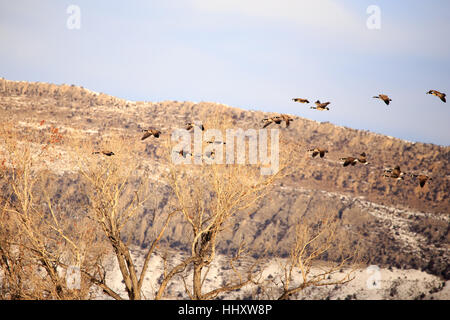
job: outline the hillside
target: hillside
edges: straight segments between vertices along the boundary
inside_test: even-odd
[[[295,155],[295,171],[274,189],[270,202],[264,198],[256,211],[225,234],[218,248],[225,252],[243,237],[255,252],[260,252],[269,240],[279,253],[286,254],[286,247],[282,244],[291,241],[293,217],[302,212],[312,214],[321,211],[332,211],[341,218],[343,228],[351,238],[362,240],[365,254],[371,264],[423,270],[450,279],[450,148],[431,144],[415,143],[373,133],[295,117],[289,128],[281,125],[281,140],[297,146],[301,156]],[[52,126],[58,128],[61,134],[70,136],[74,132],[85,135],[98,143],[114,131],[137,145],[138,157],[150,167],[155,179],[155,197],[163,198],[167,190],[158,180],[159,170],[158,161],[162,155],[157,142],[140,142],[140,129],[152,126],[159,128],[165,134],[194,120],[206,122],[214,115],[229,119],[238,128],[261,128],[261,119],[276,114],[243,110],[211,102],[181,102],[177,101],[147,102],[128,101],[72,85],[59,85],[40,83],[18,82],[0,79],[0,120],[12,122],[22,138],[39,137],[40,129]],[[63,143],[59,146],[63,159],[54,165],[54,187],[61,189],[70,186],[71,190],[60,199],[61,204],[71,204],[81,187],[68,159],[64,158],[66,145]],[[422,189],[412,177],[398,182],[383,177],[383,169],[399,164],[403,171],[429,174],[434,179]],[[153,222],[151,215],[144,210],[139,217],[139,225],[131,227],[129,237],[135,244],[144,247],[148,244],[150,235],[146,232]],[[162,241],[171,246],[185,247],[187,240],[183,238],[187,228],[175,222]],[[357,154],[367,152],[369,164],[343,168],[338,158]],[[312,158],[306,150],[315,146],[328,148],[325,158]]]
[[[364,269],[356,271],[354,280],[341,286],[336,285],[319,287],[311,287],[296,295],[294,299],[303,300],[425,300],[450,300],[450,280],[445,281],[423,271],[398,269],[394,268],[380,269],[380,281],[376,287],[367,287],[367,283],[370,279],[371,274]],[[266,285],[265,291],[258,289],[258,286],[251,285],[240,290],[224,295],[222,299],[245,300],[275,300],[281,292],[274,283],[279,283],[282,276],[278,265],[284,259],[270,259],[260,267],[264,270],[262,275]],[[227,262],[225,256],[220,255],[211,268],[210,275],[206,281],[205,287],[210,290],[219,286],[224,281]],[[150,299],[158,286],[158,275],[163,272],[163,262],[161,256],[156,256],[150,269],[159,271],[145,278],[145,296]],[[126,295],[122,282],[122,278],[118,269],[117,262],[112,259],[108,265],[109,275],[108,279],[115,290],[125,297]],[[186,299],[190,298],[184,293],[184,286],[181,280],[176,280],[168,287],[167,299]],[[133,249],[132,253],[138,265],[142,265],[143,253],[141,249]],[[179,251],[173,250],[173,254],[179,262],[181,258]],[[112,299],[106,295],[99,293],[98,299]],[[341,277],[344,272],[334,275],[335,279]]]

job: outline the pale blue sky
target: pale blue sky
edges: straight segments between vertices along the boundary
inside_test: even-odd
[[[316,120],[359,129],[364,129],[408,140],[450,145],[450,102],[444,104],[436,97],[424,93],[434,88],[450,95],[450,1],[416,1],[246,0],[88,1],[12,1],[0,0],[0,76],[7,79],[74,84],[130,100],[160,101],[165,100],[217,102],[246,109],[289,113]],[[311,100],[331,101],[330,112],[320,112],[290,101],[295,96]],[[381,30],[370,30],[365,26],[369,15],[366,11],[369,5],[378,5],[381,15]],[[67,6],[78,5],[81,11],[81,29],[67,29]],[[392,97],[392,104],[388,107],[382,102],[370,97],[384,92]]]

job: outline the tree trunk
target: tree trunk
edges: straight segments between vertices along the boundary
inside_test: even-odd
[[[201,263],[194,263],[193,285],[194,300],[201,300],[202,298],[201,290],[202,284],[202,280],[201,278],[202,272],[201,272],[203,267]]]

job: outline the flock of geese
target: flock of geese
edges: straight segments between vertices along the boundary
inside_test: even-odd
[[[427,181],[431,181],[433,179],[427,175],[423,174],[407,173],[401,170],[399,165],[397,165],[393,168],[385,168],[384,171],[383,177],[399,180],[403,180],[405,175],[409,176],[418,180],[420,187],[423,188]],[[264,129],[271,124],[281,125],[284,121],[287,129],[294,118],[286,114],[281,114],[279,115],[262,119]],[[338,158],[342,161],[343,167],[354,166],[358,163],[365,165],[369,164],[366,153],[362,152],[356,157],[350,156]],[[155,138],[159,138],[161,134],[161,130],[154,128],[142,129],[143,135],[140,140],[144,140],[152,136]],[[323,159],[328,151],[328,149],[316,147],[308,150],[313,158],[319,156]],[[315,101],[315,105],[309,108],[321,111],[330,110],[328,106],[330,102],[321,103],[320,100]],[[439,98],[442,102],[446,103],[446,94],[435,90],[430,90],[425,94],[430,94]],[[191,123],[186,123],[185,128],[187,131],[191,131],[196,126],[203,131],[205,130],[203,124]],[[387,106],[392,101],[387,94],[381,94],[372,97],[384,101]],[[106,156],[113,156],[114,152],[107,150],[103,150],[99,151],[94,151],[93,154],[102,154]],[[189,156],[193,154],[182,149],[178,151],[174,151],[184,157]],[[292,101],[300,103],[309,103],[309,99],[299,98],[293,98]],[[225,142],[212,140],[205,142],[209,144],[213,143],[226,144]],[[214,151],[210,151],[206,156],[213,157],[214,155]]]
[[[432,178],[424,174],[406,173],[401,170],[399,165],[397,165],[393,168],[385,168],[384,171],[383,177],[396,179],[399,180],[403,180],[405,175],[408,175],[418,180],[421,188],[425,186],[426,182],[432,180]],[[365,165],[369,164],[366,153],[362,152],[358,157],[349,156],[340,158],[339,160],[343,161],[343,167],[354,166],[358,163],[361,163]],[[265,127],[272,123],[280,124],[285,119],[287,128],[289,125],[289,121],[294,120],[285,115],[281,115],[266,119],[262,119]],[[329,153],[327,149],[316,147],[307,151],[312,153],[312,157],[315,158],[318,154],[322,158],[324,158],[326,153]],[[330,102],[321,103],[318,99],[315,103],[316,105],[309,108],[322,111],[325,110],[329,110],[328,106]],[[430,94],[439,98],[442,102],[446,103],[446,94],[435,90],[430,90],[425,94]],[[373,96],[373,98],[380,99],[388,106],[392,100],[387,94],[378,94],[377,96]],[[309,99],[299,98],[293,98],[292,101],[300,103],[309,103]]]
[[[342,164],[344,168],[350,165],[354,167],[357,163],[361,163],[368,166],[367,156],[365,152],[363,152],[357,157],[353,157],[351,156],[338,159],[344,162]],[[393,168],[388,168],[384,169],[383,177],[396,179],[399,180],[403,180],[406,173],[400,170],[400,166],[397,165]],[[416,178],[419,182],[420,187],[423,188],[425,184],[428,180],[432,180],[432,178],[424,174],[420,174],[410,173],[409,176]],[[323,148],[318,148],[308,149],[308,152],[312,152],[312,157],[314,158],[319,154],[321,158],[325,158],[325,153],[328,153],[328,150]]]

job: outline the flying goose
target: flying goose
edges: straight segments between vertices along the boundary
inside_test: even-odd
[[[385,169],[384,177],[393,178],[399,180],[405,179],[403,177],[403,176],[405,173],[401,171],[399,166],[397,164],[394,169],[388,168],[390,169]],[[390,175],[386,174],[389,173]]]
[[[383,100],[386,104],[387,105],[389,105],[390,101],[392,101],[392,99],[390,99],[387,95],[381,94],[377,95],[379,96],[373,96],[373,98],[375,98]]]
[[[322,159],[325,155],[325,153],[328,153],[328,150],[320,148],[316,148],[318,147],[314,148],[307,151],[312,152],[312,156],[313,158],[320,154],[320,156]]]
[[[185,158],[189,155],[190,156],[192,156],[192,153],[184,150],[183,148],[182,150],[178,151],[173,151],[177,153],[181,156]]]
[[[101,150],[103,151],[95,151],[91,153],[94,154],[101,154],[99,153],[106,155],[106,156],[110,156],[114,155],[114,152],[105,150]]]
[[[210,151],[205,153],[205,157],[206,156],[209,158],[214,159],[215,155],[215,151],[213,150]]]
[[[288,115],[284,114],[282,114],[281,117],[282,120],[285,121],[286,125],[286,127],[289,127],[290,121],[294,121],[295,120]]]
[[[204,131],[204,127],[203,124],[187,123],[186,122],[186,126],[185,129],[189,131],[195,127],[195,126],[199,127],[202,131]]]
[[[413,177],[418,178],[420,187],[423,188],[425,184],[428,180],[432,180],[432,178],[426,175],[422,174],[412,174]]]
[[[142,140],[144,140],[149,137],[153,135],[155,138],[159,138],[161,131],[153,128],[148,128],[150,129],[143,129],[142,132],[145,132],[141,139]]]
[[[427,92],[427,94],[431,94],[436,96],[440,98],[445,104],[446,102],[446,94],[444,93],[442,93],[436,90],[431,90]]]
[[[273,116],[275,117],[266,118],[261,121],[265,123],[263,127],[264,128],[271,124],[272,123],[280,124],[283,120],[280,116]]]
[[[344,161],[343,166],[345,167],[351,164],[352,166],[356,165],[356,164],[358,161],[359,160],[353,157],[343,157],[345,158],[341,158],[339,159]]]
[[[309,108],[319,110],[321,111],[326,110],[330,110],[327,106],[331,103],[329,102],[321,103],[320,100],[316,100],[318,101],[315,101],[316,106],[315,107],[313,106]]]
[[[217,144],[226,144],[226,142],[222,141],[216,141],[215,138],[214,139],[206,141],[207,144],[214,144],[212,143]]]
[[[306,99],[298,98],[296,98],[291,99],[295,102],[304,103],[308,103],[310,102]]]
[[[359,162],[365,164],[363,165],[367,165],[370,163],[368,162],[367,161],[367,157],[365,152],[362,152],[357,159]]]

